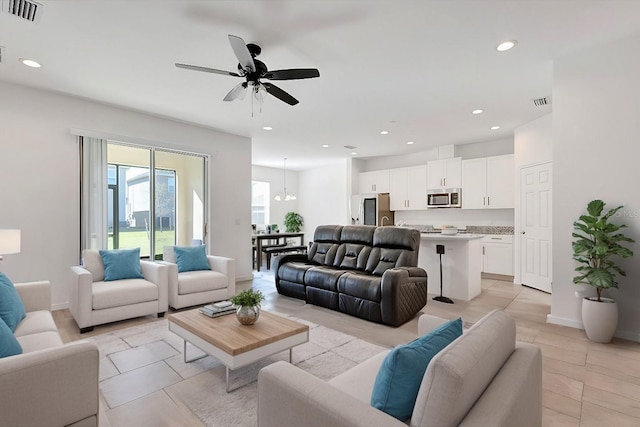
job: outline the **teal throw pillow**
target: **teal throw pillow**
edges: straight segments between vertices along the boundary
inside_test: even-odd
[[[205,270],[211,270],[206,253],[206,245],[200,245],[198,246],[174,246],[174,253],[176,258],[176,262],[178,266],[178,272]]]
[[[25,308],[12,282],[4,273],[0,273],[0,317],[5,323],[12,333],[15,331],[20,321],[26,317]]]
[[[104,268],[104,281],[111,281],[125,279],[143,278],[140,262],[140,248],[133,249],[109,250],[100,250],[99,252],[103,262]]]
[[[418,392],[425,372],[430,361],[436,354],[457,338],[462,335],[462,319],[458,318],[444,324],[425,335],[407,344],[394,348],[385,358],[377,375],[371,397],[371,405],[376,408],[402,421],[409,419],[413,411]]]
[[[0,358],[2,358],[16,355],[24,353],[19,343],[11,330],[4,321],[4,320],[0,318]]]

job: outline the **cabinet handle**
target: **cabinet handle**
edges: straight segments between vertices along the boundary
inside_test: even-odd
[[[408,199],[406,202],[406,206],[409,207],[410,207],[410,202]]]
[[[443,184],[446,188],[446,178],[443,178]]]
[[[483,197],[483,206],[487,205],[486,204],[486,197]]]
[[[521,233],[522,235],[526,234],[525,231],[522,231]]]
[[[485,255],[485,248],[483,245],[482,250],[482,254]]]
[[[490,205],[490,198],[491,197],[487,196],[487,205]]]

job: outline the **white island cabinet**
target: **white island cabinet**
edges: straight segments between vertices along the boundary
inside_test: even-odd
[[[440,271],[439,256],[436,252],[436,245],[444,245],[446,251],[442,256],[442,270],[443,296],[455,299],[467,301],[472,299],[481,293],[481,279],[482,257],[481,243],[482,235],[470,234],[445,235],[430,233],[422,233],[418,259],[418,266],[426,270],[428,277],[428,290],[430,294],[440,295]]]

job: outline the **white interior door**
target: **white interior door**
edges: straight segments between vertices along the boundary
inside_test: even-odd
[[[551,162],[523,168],[520,173],[521,201],[520,211],[521,219],[521,284],[552,293],[552,247],[551,243],[552,231],[552,173]]]

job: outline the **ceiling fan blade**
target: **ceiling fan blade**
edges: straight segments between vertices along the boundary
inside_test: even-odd
[[[225,97],[222,101],[232,101],[239,98],[240,99],[244,99],[244,97],[246,93],[247,86],[247,82],[242,82],[234,87]]]
[[[276,70],[265,73],[262,77],[272,80],[283,80],[302,79],[315,78],[320,76],[319,70],[315,69],[284,69],[282,70]]]
[[[175,63],[175,66],[179,68],[212,73],[226,75],[230,75],[236,77],[242,77],[240,74],[233,72],[204,67],[192,65],[179,63]]]
[[[241,38],[237,36],[232,35],[228,35],[229,40],[232,48],[243,70],[250,72],[254,72],[256,69],[255,64],[251,55],[246,45],[245,41]]]
[[[268,83],[261,83],[265,88],[268,93],[272,95],[286,103],[290,105],[296,105],[299,101],[286,92],[280,88],[272,84],[267,82]]]

